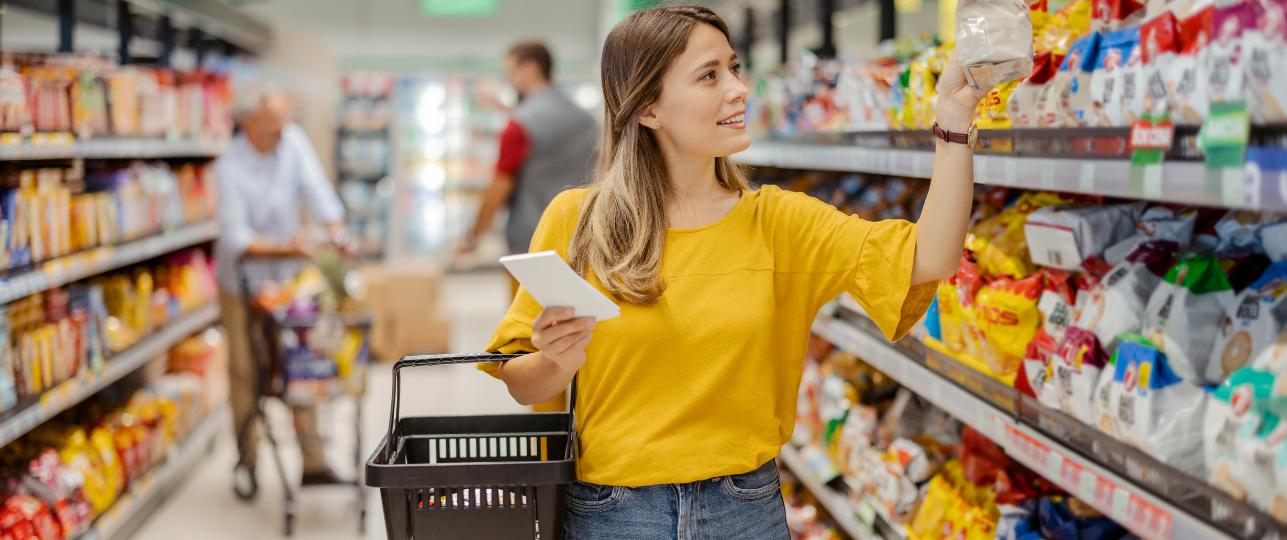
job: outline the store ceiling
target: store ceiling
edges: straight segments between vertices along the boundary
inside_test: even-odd
[[[343,69],[390,69],[406,71],[432,71],[445,70],[491,71],[499,68],[499,59],[519,39],[536,38],[545,40],[553,49],[560,73],[579,73],[588,68],[598,51],[602,0],[501,0],[494,15],[482,17],[429,17],[422,12],[420,0],[273,0],[269,2],[236,4],[239,10],[287,34],[303,31],[328,46]]]

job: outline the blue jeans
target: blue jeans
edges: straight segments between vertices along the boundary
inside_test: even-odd
[[[633,488],[592,484],[578,481],[568,485],[563,540],[789,540],[784,502],[781,494],[779,474],[774,461],[770,461],[748,473],[683,484],[663,484]]]

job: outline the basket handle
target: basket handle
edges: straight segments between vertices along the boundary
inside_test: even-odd
[[[488,362],[505,362],[525,355],[519,354],[467,353],[462,354],[408,356],[400,359],[393,365],[393,387],[390,422],[385,447],[385,462],[388,463],[392,456],[393,447],[396,443],[395,430],[400,414],[400,371],[404,368],[434,366],[452,364],[464,364]]]

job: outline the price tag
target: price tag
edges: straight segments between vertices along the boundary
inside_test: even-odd
[[[1116,521],[1124,523],[1129,522],[1130,501],[1131,497],[1129,493],[1121,489],[1115,489],[1112,498],[1111,513],[1110,517]]]
[[[1082,470],[1079,477],[1077,493],[1079,498],[1088,503],[1093,503],[1096,499],[1096,490],[1098,482],[1098,477],[1089,471]]]
[[[987,183],[987,156],[975,156],[975,183]]]
[[[1086,193],[1090,193],[1094,191],[1095,170],[1095,162],[1089,162],[1082,163],[1079,178],[1079,187],[1081,192]]]
[[[1145,198],[1156,199],[1161,197],[1162,193],[1162,179],[1163,167],[1161,163],[1144,165],[1143,182],[1143,192]]]
[[[1071,270],[1079,269],[1082,261],[1073,231],[1069,228],[1032,222],[1027,222],[1024,227],[1031,259],[1039,265]]]
[[[1017,162],[1014,158],[1005,160],[1004,171],[1005,175],[1004,182],[1006,186],[1014,186],[1017,180]]]
[[[1056,164],[1053,160],[1044,160],[1042,164],[1041,185],[1043,189],[1054,189],[1054,179]]]
[[[1220,170],[1220,179],[1222,191],[1222,199],[1225,205],[1240,207],[1247,204],[1245,168],[1225,167]]]
[[[1046,469],[1045,476],[1052,481],[1058,481],[1061,477],[1062,470],[1064,462],[1063,457],[1053,452],[1048,452],[1046,459]]]
[[[912,172],[911,176],[919,178],[923,177],[922,171],[921,158],[919,155],[914,155],[911,157],[912,167]]]

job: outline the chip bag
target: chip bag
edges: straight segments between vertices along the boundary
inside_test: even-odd
[[[1068,329],[1067,335],[1055,354],[1050,356],[1050,367],[1061,409],[1071,416],[1089,424],[1097,421],[1092,404],[1092,398],[1102,370],[1108,363],[1108,356],[1104,351],[1094,333],[1084,329],[1073,327]]]
[[[1007,101],[1008,114],[1013,128],[1026,128],[1039,127],[1037,103],[1038,96],[1043,88],[1053,77],[1057,69],[1051,52],[1041,52],[1035,57],[1033,74],[1018,84],[1013,91]]]
[[[1028,215],[1024,229],[1030,246],[1042,246],[1037,251],[1030,250],[1032,260],[1040,265],[1071,270],[1079,269],[1085,257],[1102,255],[1106,248],[1132,235],[1136,229],[1136,223],[1144,209],[1145,203],[1111,205],[1084,203],[1074,203],[1046,206]]]
[[[1148,113],[1158,117],[1169,110],[1170,99],[1166,79],[1178,52],[1175,17],[1169,10],[1143,24],[1140,29],[1140,50],[1142,61],[1140,72],[1140,83],[1135,89],[1135,100],[1139,101],[1140,114]]]
[[[1213,349],[1218,361],[1208,362],[1206,380],[1223,381],[1231,374],[1249,364],[1250,360],[1258,357],[1275,342],[1287,325],[1287,302],[1282,301],[1287,295],[1287,262],[1278,262],[1272,264],[1258,280],[1242,291],[1224,314]]]
[[[1052,83],[1052,90],[1059,92],[1054,113],[1061,117],[1057,122],[1048,119],[1048,126],[1086,127],[1095,125],[1093,117],[1093,102],[1090,86],[1091,75],[1098,59],[1099,45],[1102,36],[1098,33],[1092,33],[1073,42],[1069,52]]]
[[[1013,80],[993,87],[989,92],[980,102],[975,114],[975,123],[979,129],[1009,129],[1013,126],[1009,113],[1008,102],[1012,94],[1021,81]]]
[[[962,351],[965,347],[962,334],[962,326],[961,313],[962,307],[957,294],[957,286],[954,278],[941,281],[936,292],[936,297],[939,313],[941,340],[951,350]]]
[[[1163,278],[1176,263],[1175,252],[1178,246],[1174,241],[1154,240],[1142,244],[1121,263],[1114,267],[1102,281],[1092,289],[1084,307],[1078,306],[1081,310],[1075,326],[1095,332],[1106,352],[1115,350],[1118,335],[1127,332],[1138,332],[1143,326],[1147,303],[1151,295]]]
[[[1115,425],[1099,424],[1100,429],[1187,474],[1200,476],[1205,467],[1201,449],[1206,393],[1199,387],[1180,378],[1170,368],[1167,355],[1138,335],[1124,334],[1114,361],[1114,376],[1110,392],[1110,410],[1115,412]]]
[[[1287,3],[1282,0],[1265,0],[1260,5],[1264,12],[1257,25],[1244,31],[1243,42],[1246,48],[1247,109],[1253,124],[1287,123],[1287,71],[1281,68],[1287,64]]]
[[[1262,406],[1253,407],[1256,401],[1267,402],[1273,382],[1273,374],[1250,368],[1239,370],[1218,386],[1210,396],[1203,427],[1204,455],[1209,483],[1242,501],[1248,501],[1246,470],[1249,463],[1240,463],[1239,446],[1250,446],[1255,435],[1261,431],[1264,411]],[[1264,493],[1258,498],[1265,499],[1268,494]]]
[[[1176,125],[1200,125],[1207,116],[1209,109],[1208,83],[1210,78],[1204,75],[1203,69],[1210,65],[1210,42],[1214,27],[1215,7],[1210,6],[1186,18],[1177,21],[1177,25],[1179,52],[1168,71],[1166,80],[1172,120]]]
[[[981,272],[989,276],[1005,275],[1017,278],[1025,277],[1037,271],[1028,254],[1028,247],[1023,228],[1027,216],[1045,206],[1067,202],[1061,195],[1049,192],[1026,192],[1013,205],[995,216],[981,222],[970,230],[966,243],[967,248],[974,252]]]
[[[1234,292],[1214,255],[1184,255],[1166,275],[1151,296],[1146,307],[1143,331],[1151,343],[1165,352],[1172,370],[1180,377],[1195,384],[1208,384],[1207,368],[1224,314],[1234,303]]]
[[[1043,275],[1036,274],[1026,278],[1015,280],[1007,278],[1001,278],[989,284],[978,293],[977,302],[979,309],[979,326],[985,337],[983,360],[994,372],[1006,374],[1016,374],[1028,346],[1040,326],[1041,316],[1037,306],[1037,300],[1043,288]]]
[[[1265,14],[1259,2],[1242,2],[1226,7],[1218,8],[1214,14],[1212,42],[1209,47],[1210,53],[1204,71],[1208,78],[1207,89],[1209,102],[1245,101],[1247,97],[1246,86],[1246,64],[1248,60],[1244,43],[1244,31],[1257,28],[1257,21]]]

